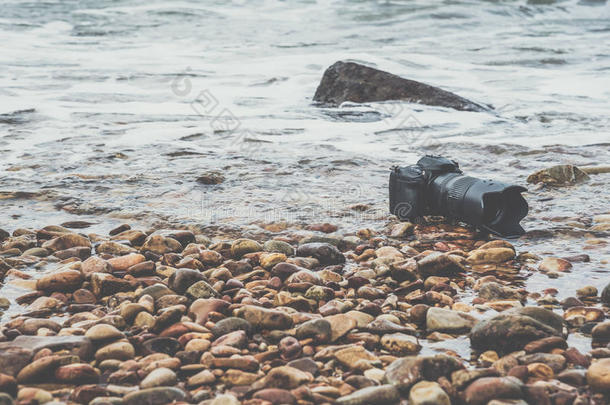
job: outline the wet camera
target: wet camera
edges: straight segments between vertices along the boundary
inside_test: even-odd
[[[525,232],[519,223],[528,213],[528,205],[521,193],[527,190],[523,187],[492,180],[484,180],[464,175],[455,161],[443,157],[426,155],[414,165],[400,167],[396,166],[392,168],[389,185],[390,211],[401,220],[412,220],[425,215],[439,215],[460,220],[497,235],[508,238],[518,237]]]

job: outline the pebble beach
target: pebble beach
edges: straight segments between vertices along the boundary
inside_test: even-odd
[[[13,300],[0,299],[5,314],[0,331],[0,404],[78,403],[83,404],[350,404],[607,404],[610,391],[610,322],[606,320],[610,303],[610,286],[583,285],[574,295],[558,301],[556,288],[529,292],[518,279],[529,270],[554,279],[571,271],[573,264],[588,264],[589,255],[543,257],[516,250],[512,244],[433,217],[427,224],[388,222],[382,230],[362,229],[344,236],[333,223],[320,223],[297,229],[275,222],[260,230],[267,238],[220,239],[185,229],[136,230],[125,223],[104,235],[87,232],[79,222],[2,232],[2,282],[31,290]],[[570,336],[575,334],[585,341],[586,350],[572,346]],[[600,216],[598,226],[607,226],[608,216]]]

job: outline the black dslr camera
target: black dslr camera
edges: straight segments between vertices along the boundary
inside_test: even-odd
[[[443,157],[427,155],[419,160],[417,164],[403,167],[396,166],[392,168],[389,185],[390,212],[402,220],[411,220],[426,215],[440,215],[457,219],[476,226],[494,234],[507,238],[518,237],[526,231],[518,224],[528,214],[528,204],[520,193],[526,191],[524,187],[491,180],[484,180],[464,175],[456,162]]]

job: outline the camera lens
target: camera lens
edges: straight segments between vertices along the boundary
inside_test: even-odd
[[[520,193],[526,190],[522,187],[510,185],[495,181],[483,180],[456,173],[446,173],[438,176],[431,182],[429,200],[434,215],[442,215],[458,219],[479,226],[488,231],[506,237],[515,237],[524,233],[523,229],[518,222],[527,214],[528,208],[525,200]]]

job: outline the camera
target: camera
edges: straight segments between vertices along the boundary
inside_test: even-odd
[[[425,215],[439,215],[460,220],[497,235],[508,238],[518,237],[525,232],[519,223],[528,213],[528,205],[521,193],[527,191],[524,187],[491,180],[484,180],[464,175],[455,161],[439,156],[426,155],[415,164],[402,167],[396,166],[391,169],[389,185],[390,212],[402,220],[412,220]]]

